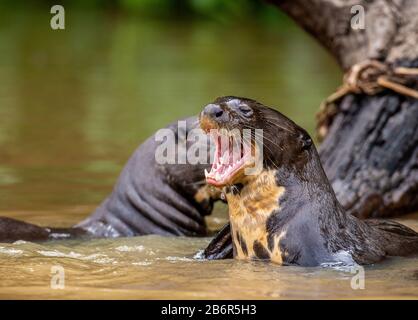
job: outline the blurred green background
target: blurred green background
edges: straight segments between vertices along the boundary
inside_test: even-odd
[[[198,114],[204,105],[221,95],[236,95],[254,98],[283,112],[313,134],[315,125],[314,116],[321,100],[334,90],[340,81],[341,74],[335,62],[317,43],[277,9],[260,1],[250,0],[148,0],[88,1],[75,0],[59,2],[65,7],[65,30],[51,30],[50,25],[50,8],[56,1],[2,1],[0,5],[0,210],[9,215],[11,211],[23,210],[33,222],[48,222],[41,219],[56,216],[56,211],[68,211],[73,213],[62,216],[65,222],[75,222],[98,204],[110,191],[122,167],[132,152],[145,138],[168,123],[181,117]],[[27,210],[39,210],[37,215]]]
[[[224,21],[237,19],[252,18],[261,19],[265,21],[270,20],[275,20],[278,15],[278,11],[272,7],[267,5],[261,1],[255,0],[155,0],[66,0],[62,1],[48,0],[37,0],[33,1],[27,0],[3,0],[0,5],[2,7],[24,7],[27,9],[38,8],[44,5],[50,5],[59,4],[71,9],[112,10],[116,10],[123,13],[136,14],[158,17],[164,17],[168,18],[179,17],[191,19],[194,18],[213,19],[219,21]]]

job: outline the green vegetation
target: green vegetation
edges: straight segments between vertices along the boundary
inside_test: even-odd
[[[137,14],[155,16],[176,17],[202,19],[207,19],[223,21],[234,19],[255,19],[263,21],[268,21],[277,20],[277,17],[281,15],[277,9],[267,4],[261,0],[63,0],[58,2],[68,8],[72,8],[76,7],[86,9],[109,10],[133,14]],[[0,11],[2,7],[12,7],[21,6],[27,8],[31,5],[35,7],[35,2],[28,4],[20,1],[4,0],[0,5]],[[49,6],[56,3],[49,0],[36,1],[36,7],[45,6]]]

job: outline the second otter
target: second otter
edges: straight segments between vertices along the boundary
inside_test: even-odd
[[[200,116],[201,128],[208,132],[214,132],[217,149],[215,160],[211,170],[207,175],[207,182],[223,189],[229,206],[230,232],[227,226],[205,252],[207,258],[228,257],[231,251],[229,234],[232,236],[233,256],[239,259],[253,259],[268,260],[281,264],[292,264],[306,266],[314,266],[324,264],[368,264],[377,262],[388,256],[404,256],[418,253],[418,233],[396,222],[381,220],[360,220],[346,213],[339,203],[321,165],[316,149],[306,131],[277,111],[250,99],[233,97],[221,97],[205,107]],[[229,150],[226,156],[220,142],[223,136],[232,137],[231,132],[235,129],[263,129],[263,170],[255,175],[242,174],[251,163],[248,152],[240,152],[241,158]],[[253,156],[257,149],[257,145],[251,141],[243,140],[242,144]]]

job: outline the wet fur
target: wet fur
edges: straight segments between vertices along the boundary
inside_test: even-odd
[[[306,266],[316,266],[322,264],[342,263],[347,264],[369,264],[379,262],[387,256],[405,256],[418,253],[418,233],[402,224],[385,220],[373,220],[363,221],[346,213],[339,203],[321,165],[316,149],[306,131],[278,112],[253,100],[234,97],[222,97],[213,102],[219,104],[228,115],[228,121],[217,125],[230,129],[232,125],[236,128],[261,128],[264,132],[264,170],[261,175],[274,176],[274,184],[269,178],[266,185],[243,181],[236,192],[236,186],[225,187],[230,213],[231,235],[228,241],[224,231],[221,236],[222,246],[216,247],[216,237],[205,251],[204,256],[208,258],[223,258],[231,255],[230,248],[225,244],[231,240],[233,244],[233,255],[240,259],[261,259],[283,264],[292,264]],[[243,103],[251,107],[253,111],[251,118],[239,114],[238,105]],[[272,205],[271,192],[267,190],[274,189],[278,190],[274,205]],[[248,195],[258,200],[248,202]]]
[[[280,238],[275,235],[268,237],[267,226],[267,222],[272,212],[276,212],[280,211],[280,205],[279,200],[285,189],[277,185],[275,179],[275,171],[265,171],[251,181],[246,183],[245,187],[238,192],[232,192],[228,189],[226,194],[229,210],[229,214],[235,253],[235,257],[239,259],[269,259],[278,263],[282,263],[282,255],[279,242]]]
[[[144,235],[149,234],[170,235],[201,236],[208,235],[204,217],[212,212],[213,204],[219,197],[219,191],[206,185],[204,178],[204,169],[209,165],[172,164],[160,165],[155,160],[155,151],[159,143],[153,135],[139,146],[123,169],[112,192],[88,218],[71,228],[57,228],[41,227],[25,222],[4,217],[0,217],[0,242],[10,242],[18,240],[41,241],[56,239],[62,239],[86,237],[114,237]],[[199,126],[197,117],[185,118],[187,132]],[[177,121],[166,127],[174,131],[177,144],[180,138],[177,132]]]

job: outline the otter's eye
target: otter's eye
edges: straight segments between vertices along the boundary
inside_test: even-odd
[[[238,107],[240,111],[241,112],[245,115],[248,116],[252,115],[253,111],[252,110],[249,106],[245,105],[239,105],[239,107]]]
[[[299,137],[301,138],[302,146],[302,150],[306,150],[309,149],[312,144],[312,140],[307,134],[305,135],[303,134]]]

